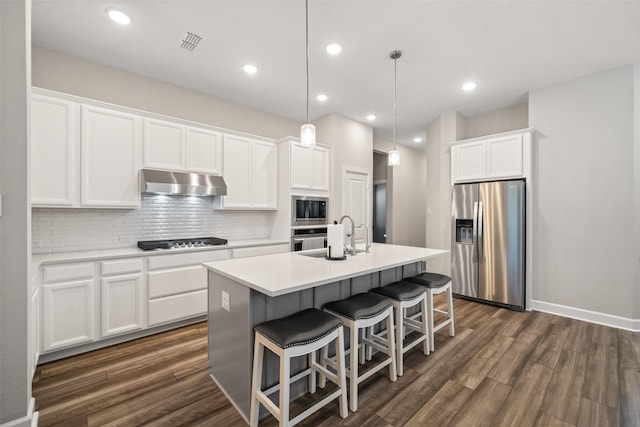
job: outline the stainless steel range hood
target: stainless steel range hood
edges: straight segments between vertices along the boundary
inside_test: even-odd
[[[149,169],[141,169],[141,183],[142,193],[153,194],[180,195],[213,196],[227,195],[227,187],[222,176],[212,175],[207,174]]]

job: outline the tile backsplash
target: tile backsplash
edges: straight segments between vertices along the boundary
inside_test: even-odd
[[[269,238],[273,219],[275,212],[261,211],[228,211],[212,210],[212,197],[142,195],[141,207],[137,209],[100,209],[32,208],[32,253],[36,254],[135,247],[138,240],[153,240],[167,238],[183,238],[212,236],[234,240]]]

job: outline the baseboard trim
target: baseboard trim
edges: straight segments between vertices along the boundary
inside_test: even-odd
[[[37,427],[38,423],[38,418],[39,412],[34,412],[35,406],[35,399],[32,397],[29,402],[27,414],[23,417],[1,424],[0,423],[0,427]]]
[[[609,314],[568,306],[536,300],[532,300],[532,310],[538,311],[575,319],[634,332],[640,332],[640,319],[626,318]]]

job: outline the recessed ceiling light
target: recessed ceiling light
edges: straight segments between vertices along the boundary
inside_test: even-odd
[[[465,91],[471,91],[477,88],[477,83],[473,81],[467,81],[469,82],[465,82],[462,86],[462,89]]]
[[[324,102],[328,100],[328,96],[325,94],[318,94],[316,98],[318,101],[323,102]]]
[[[328,45],[327,44],[326,49],[327,53],[332,54],[330,55],[335,55],[339,54],[342,50],[342,46],[340,44],[334,43],[332,43]]]
[[[246,64],[244,65],[243,66],[243,70],[248,74],[255,74],[258,70],[258,69],[255,65],[251,64]]]
[[[108,8],[105,10],[109,17],[115,22],[122,25],[127,25],[131,23],[131,19],[128,15],[121,11],[117,9],[112,8]]]
[[[418,137],[416,137],[415,139],[414,137],[414,142],[417,143],[418,143],[422,142],[422,138]]]
[[[368,121],[372,121],[376,120],[377,116],[373,114],[371,114],[366,117],[366,118]]]

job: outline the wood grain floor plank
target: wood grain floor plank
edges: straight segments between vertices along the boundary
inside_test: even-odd
[[[596,344],[600,344],[606,346],[617,347],[617,329],[602,325],[594,324],[593,336],[592,337],[592,342]]]
[[[621,370],[620,381],[621,390],[620,409],[620,416],[621,426],[629,426],[629,427],[640,424],[640,372],[631,370]]]
[[[504,384],[513,385],[521,371],[524,367],[534,348],[538,339],[538,336],[524,332],[520,332],[517,337],[494,365],[491,370],[487,373],[487,377],[491,378]]]
[[[511,345],[515,339],[508,336],[496,335],[474,355],[474,357],[458,369],[454,375],[453,379],[465,387],[475,390],[484,379],[488,373],[496,364]]]
[[[618,352],[620,369],[640,371],[640,333],[634,333],[629,331],[617,330],[618,346]]]
[[[594,325],[574,319],[570,319],[570,330],[566,342],[565,340],[564,348],[580,353],[588,353],[592,344],[592,340]]]
[[[491,424],[497,427],[507,426],[514,427],[518,426],[523,427],[534,426],[538,417],[539,409],[545,396],[547,389],[553,374],[553,370],[542,365],[534,364],[527,369],[514,385],[512,391],[509,395]]]
[[[618,367],[617,354],[617,350],[611,347],[599,344],[593,344],[589,352],[587,370],[589,374],[585,379],[582,396],[595,402],[614,408],[618,408],[618,377],[617,373]]]
[[[536,422],[535,427],[575,427],[575,424],[570,424],[564,421],[554,417],[548,414],[541,412]]]
[[[582,395],[583,384],[587,375],[588,354],[582,353],[578,353],[569,350],[563,349],[553,376],[542,404],[541,410],[546,413],[574,425],[577,423]]]
[[[512,389],[511,387],[500,382],[487,377],[467,400],[465,404],[457,413],[449,425],[453,427],[457,426],[462,427],[475,426],[479,427],[486,426],[492,426],[492,421]]]
[[[582,397],[580,408],[579,417],[576,426],[579,427],[590,427],[594,426],[611,427],[619,426],[619,419],[617,410]]]
[[[406,426],[424,426],[428,425],[441,426],[446,426],[454,417],[460,408],[464,406],[469,398],[473,393],[473,391],[455,381],[450,380],[424,405],[407,421]]]

